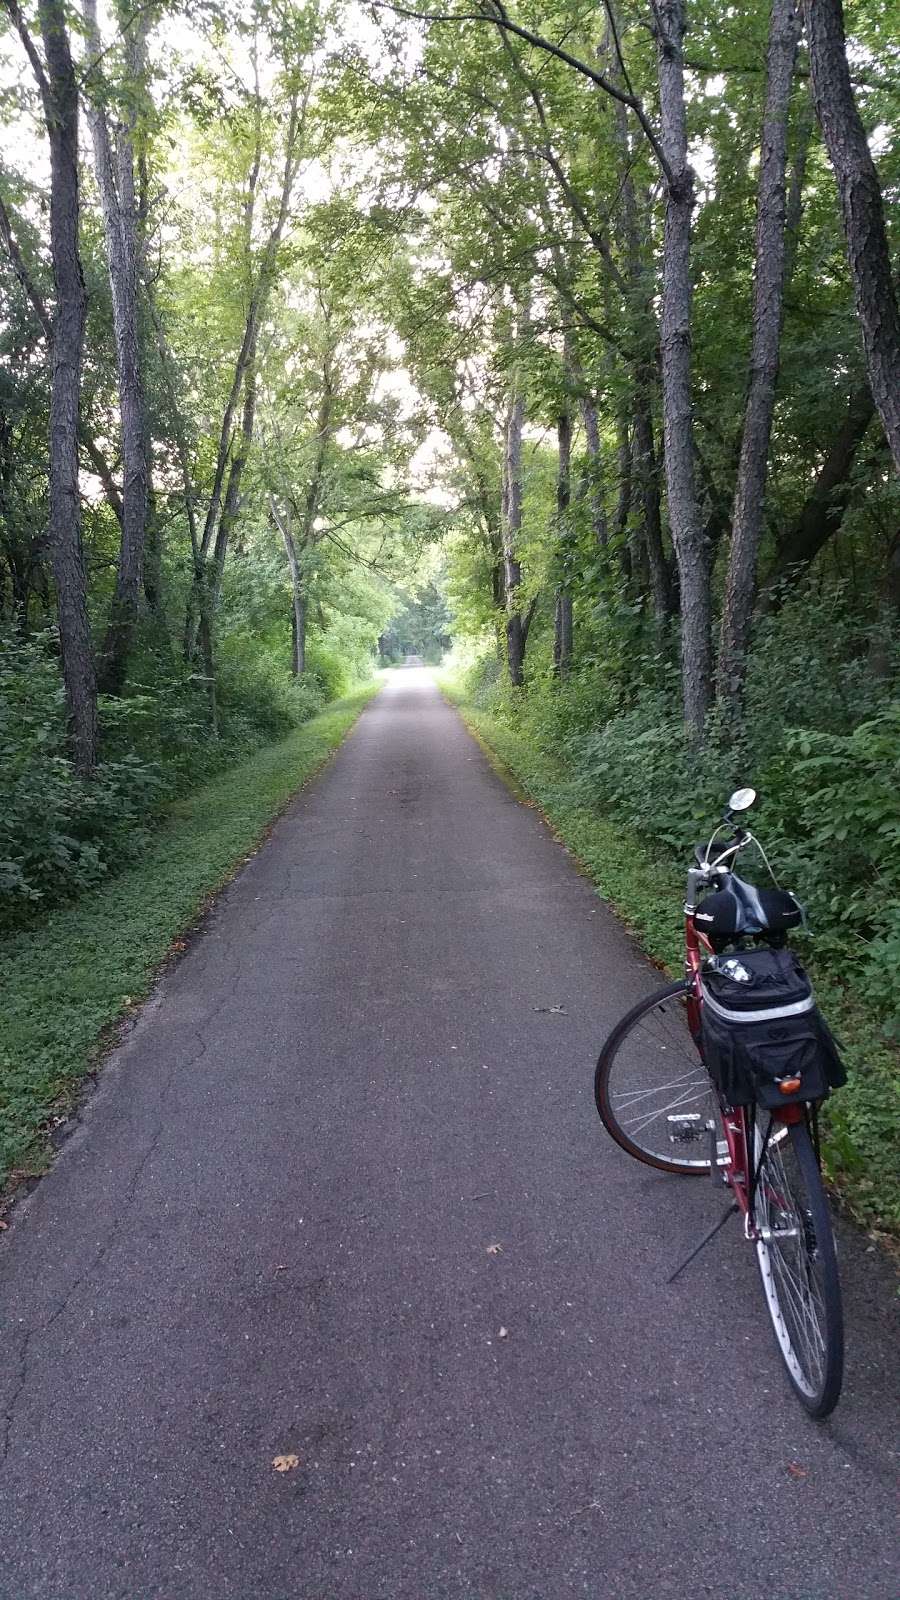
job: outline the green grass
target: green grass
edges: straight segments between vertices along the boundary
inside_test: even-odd
[[[680,974],[683,946],[681,911],[684,889],[684,866],[621,823],[584,804],[583,792],[555,755],[538,749],[503,718],[467,703],[462,689],[450,674],[438,678],[443,693],[455,705],[503,777],[541,810],[561,841],[566,845],[648,954],[669,974]],[[900,1237],[900,1098],[897,1053],[886,1043],[880,1021],[852,999],[845,968],[834,970],[804,948],[802,957],[810,970],[823,1009],[839,1039],[849,1072],[849,1083],[827,1103],[823,1117],[825,1165],[830,1179],[851,1213],[862,1225]]]
[[[113,1025],[147,994],[158,969],[179,936],[193,924],[211,895],[228,881],[280,810],[333,752],[379,685],[377,680],[325,710],[281,742],[263,748],[213,781],[174,803],[142,862],[51,915],[34,930],[0,940],[0,1182],[40,1172],[49,1160],[48,1124],[71,1105],[82,1077],[93,1067]]]

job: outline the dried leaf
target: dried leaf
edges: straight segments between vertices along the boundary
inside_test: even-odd
[[[501,1243],[491,1243],[486,1249],[486,1253],[492,1256],[496,1256],[504,1252]]]
[[[807,1469],[795,1462],[789,1462],[787,1465],[787,1470],[792,1477],[799,1480],[806,1479],[808,1475]]]
[[[295,1454],[283,1454],[275,1457],[272,1462],[273,1468],[278,1472],[283,1474],[296,1469],[299,1465],[299,1457]]]
[[[7,1222],[0,1220],[0,1231],[7,1231],[9,1226]]]
[[[508,1336],[508,1330],[505,1326],[501,1326],[498,1333],[498,1339],[506,1339]]]
[[[565,1008],[561,1005],[552,1005],[548,1006],[534,1006],[533,1010],[539,1013],[564,1015],[568,1014]]]

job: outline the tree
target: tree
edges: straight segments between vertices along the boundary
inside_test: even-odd
[[[97,695],[92,643],[87,608],[87,586],[81,538],[81,503],[78,476],[78,427],[85,314],[85,293],[79,249],[78,95],[64,6],[57,0],[40,0],[38,14],[45,57],[42,61],[16,0],[3,0],[30,60],[40,94],[50,151],[50,238],[56,304],[52,325],[52,363],[49,426],[50,453],[48,539],[57,593],[60,647],[75,770],[86,776],[92,772],[97,760]]]
[[[767,87],[760,153],[754,279],[753,327],[749,383],[735,493],[718,662],[718,696],[730,711],[740,711],[756,581],[757,557],[762,530],[769,447],[779,365],[786,250],[786,182],[789,103],[800,28],[796,0],[772,0],[767,61]]]
[[[883,425],[896,468],[900,471],[900,315],[893,283],[878,176],[853,93],[847,58],[842,0],[803,0],[815,105],[837,181],[857,313],[860,322],[872,395]]]
[[[126,99],[125,110],[111,129],[108,108],[111,92],[102,67],[103,53],[95,0],[83,0],[87,50],[87,113],[92,135],[96,176],[101,199],[111,292],[120,402],[123,478],[121,540],[115,588],[100,663],[100,687],[107,693],[121,693],[138,615],[145,551],[150,490],[149,440],[138,308],[139,216],[136,182],[135,137],[139,80],[143,74],[148,13],[132,16],[117,5],[115,16],[125,42],[131,80],[119,91]]]

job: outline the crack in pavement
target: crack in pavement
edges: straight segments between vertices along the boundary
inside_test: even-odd
[[[114,1244],[127,1214],[133,1204],[142,1176],[158,1147],[167,1124],[163,1112],[177,1073],[191,1069],[206,1056],[209,1046],[203,1032],[218,1010],[218,1005],[193,1034],[200,1047],[186,1062],[175,1060],[159,1093],[158,1118],[152,1137],[134,1169],[116,1215],[90,1263],[74,1280],[59,1303],[42,1322],[25,1330],[21,1340],[18,1356],[18,1372],[10,1398],[5,1407],[0,1445],[0,1465],[4,1464],[10,1452],[16,1410],[28,1381],[31,1347],[34,1340],[49,1332],[71,1303],[81,1287],[93,1277]]]

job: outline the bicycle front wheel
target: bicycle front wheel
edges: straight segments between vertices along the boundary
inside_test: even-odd
[[[595,1100],[604,1126],[619,1145],[637,1160],[663,1171],[692,1175],[711,1172],[711,1148],[719,1133],[718,1108],[712,1084],[689,1029],[685,999],[691,988],[687,980],[666,986],[637,1005],[621,1020],[602,1048],[595,1074]]]
[[[757,1177],[754,1218],[758,1232],[756,1247],[763,1287],[775,1335],[794,1391],[809,1414],[823,1419],[835,1408],[841,1389],[843,1369],[843,1321],[841,1295],[831,1216],[819,1167],[806,1124],[791,1124],[788,1138],[768,1139],[765,1116],[759,1117],[755,1134]]]

